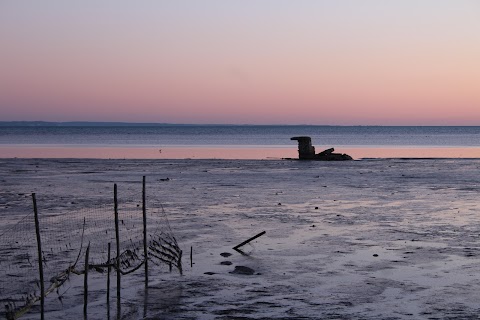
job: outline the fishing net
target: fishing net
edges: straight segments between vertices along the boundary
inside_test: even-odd
[[[61,295],[66,293],[64,288],[71,277],[85,273],[85,253],[89,246],[89,269],[105,275],[108,268],[123,275],[135,272],[145,263],[144,244],[143,203],[142,192],[137,193],[119,190],[117,198],[119,249],[117,256],[114,201],[110,199],[98,197],[68,201],[59,198],[59,203],[42,202],[42,197],[37,194],[37,204],[41,246],[45,296],[54,293]],[[4,316],[8,319],[18,318],[40,300],[41,292],[38,257],[38,249],[32,198],[23,197],[19,202],[21,211],[25,211],[24,215],[2,221],[0,232],[0,304]],[[175,268],[182,272],[182,252],[171,230],[163,205],[154,197],[148,197],[145,202],[146,214],[146,236],[149,260],[155,265]]]

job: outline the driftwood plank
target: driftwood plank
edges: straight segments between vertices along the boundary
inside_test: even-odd
[[[241,247],[248,243],[265,234],[266,232],[267,231],[262,231],[262,232],[250,238],[234,247],[232,248],[235,250],[236,250]]]

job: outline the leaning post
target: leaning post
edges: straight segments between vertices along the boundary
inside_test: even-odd
[[[85,259],[84,269],[85,267],[84,274],[84,306],[83,311],[84,319],[87,319],[88,298],[88,282],[89,264],[89,260],[90,242],[86,250]]]
[[[38,258],[39,270],[41,297],[40,295],[41,309],[41,320],[44,320],[44,302],[45,298],[44,293],[45,292],[44,283],[43,262],[42,249],[40,233],[39,221],[38,216],[38,212],[36,200],[36,194],[32,192],[32,196],[34,212],[35,226],[37,243],[38,253]]]

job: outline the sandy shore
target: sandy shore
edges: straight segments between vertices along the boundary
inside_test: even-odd
[[[149,196],[155,197],[164,204],[172,229],[185,253],[193,247],[193,268],[186,254],[184,276],[151,267],[149,295],[144,299],[141,273],[128,279],[121,315],[126,319],[448,319],[477,319],[480,311],[480,160],[445,159],[429,160],[369,160],[335,163],[270,160],[160,160],[0,159],[0,225],[23,215],[28,208],[13,200],[34,192],[46,207],[60,198],[80,202],[99,195],[110,196],[115,182],[122,188],[140,188],[143,174],[147,177]],[[48,319],[78,319],[82,314],[80,281],[73,283],[62,306],[54,296],[47,301]],[[105,319],[104,292],[98,289],[89,308],[89,319]],[[241,255],[230,248],[263,230],[267,233],[244,248],[247,255]],[[237,265],[254,269],[254,275],[231,274]],[[39,315],[31,314],[25,318],[37,319]],[[231,253],[227,258],[220,253]]]

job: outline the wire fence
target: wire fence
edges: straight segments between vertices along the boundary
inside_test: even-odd
[[[73,201],[69,203],[43,205],[41,197],[23,197],[24,201],[29,201],[31,210],[15,222],[7,218],[0,228],[0,294],[0,309],[6,319],[17,319],[27,312],[36,304],[41,303],[41,314],[43,319],[43,304],[46,297],[53,293],[60,297],[64,293],[61,289],[72,276],[88,274],[88,270],[109,276],[111,270],[117,274],[117,308],[120,301],[120,278],[138,270],[143,266],[145,270],[145,280],[148,284],[148,261],[155,265],[168,265],[170,269],[175,268],[182,274],[182,253],[170,227],[166,214],[161,203],[154,197],[145,197],[145,176],[142,191],[135,193],[130,192],[118,193],[115,185],[113,199],[97,198]],[[84,259],[88,249],[88,259]]]

